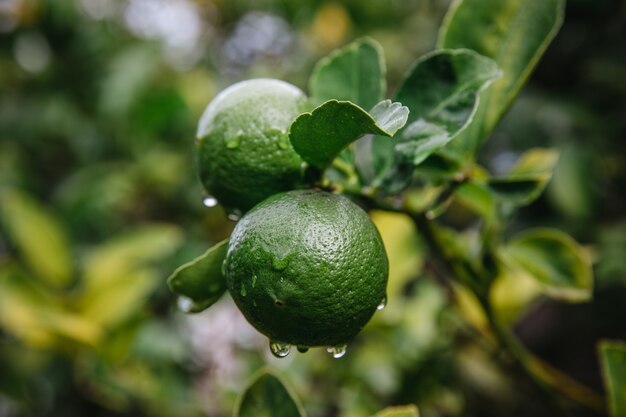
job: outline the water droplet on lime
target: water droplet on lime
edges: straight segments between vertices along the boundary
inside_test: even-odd
[[[291,347],[289,344],[272,340],[270,340],[269,344],[270,350],[273,355],[278,358],[283,358],[287,356],[290,352]]]
[[[387,298],[385,295],[380,302],[377,307],[377,310],[383,310],[386,306],[387,302]]]
[[[227,218],[232,221],[237,221],[241,218],[242,214],[243,213],[239,210],[235,209],[227,214]]]
[[[252,288],[255,288],[257,279],[257,276],[255,275],[252,276],[252,280],[251,282]]]
[[[347,345],[345,344],[340,344],[342,345],[330,346],[326,348],[327,352],[331,354],[333,358],[337,359],[343,357],[346,353],[347,349]]]
[[[310,347],[304,346],[297,346],[297,348],[298,352],[303,353],[304,353],[308,352],[309,348]]]
[[[177,305],[180,310],[186,313],[188,313],[192,310],[194,303],[192,299],[188,297],[184,296],[179,296],[177,300]]]
[[[278,271],[282,271],[286,269],[294,255],[293,253],[292,253],[282,258],[281,258],[274,256],[271,257],[271,265],[274,270]]]
[[[248,296],[247,295],[247,290],[243,282],[241,285],[240,293],[242,297]]]
[[[207,197],[203,199],[203,205],[210,208],[214,207],[218,204],[218,200],[214,197],[210,196],[207,196]]]
[[[239,130],[235,135],[230,136],[226,138],[225,143],[227,149],[235,149],[239,146],[243,136],[243,131]]]

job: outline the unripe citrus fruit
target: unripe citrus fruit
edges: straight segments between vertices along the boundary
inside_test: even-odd
[[[345,197],[317,190],[295,190],[274,195],[253,208],[237,224],[231,236],[223,269],[229,291],[237,305],[249,322],[278,346],[295,345],[301,348],[313,346],[340,346],[355,336],[368,321],[384,299],[388,274],[388,260],[380,235],[365,211]]]
[[[259,202],[275,193],[292,189],[302,182],[302,160],[289,143],[288,130],[293,120],[306,109],[306,97],[300,89],[283,81],[268,79],[253,79],[235,84],[218,94],[207,107],[199,122],[196,144],[196,160],[199,176],[206,190],[213,196],[229,211],[246,211]]]

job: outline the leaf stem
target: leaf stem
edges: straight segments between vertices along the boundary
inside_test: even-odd
[[[561,414],[565,411],[561,401],[564,399],[571,403],[582,405],[599,414],[606,415],[604,400],[600,395],[576,382],[569,377],[550,367],[527,350],[509,329],[500,323],[489,299],[489,291],[494,277],[481,277],[473,265],[465,260],[450,257],[438,237],[433,222],[428,220],[423,213],[412,213],[403,211],[410,216],[429,248],[437,266],[446,274],[468,287],[478,299],[495,337],[500,347],[514,360],[513,366],[531,382],[537,392],[556,413]]]

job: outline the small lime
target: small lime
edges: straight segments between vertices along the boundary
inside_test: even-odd
[[[246,211],[259,202],[273,194],[295,188],[302,182],[302,161],[289,142],[288,131],[293,120],[306,109],[306,97],[300,89],[283,81],[268,79],[252,79],[234,84],[216,96],[205,110],[199,122],[196,144],[196,163],[199,176],[206,190],[213,196],[229,211]]]
[[[365,211],[345,197],[317,190],[295,190],[274,195],[250,210],[237,224],[230,238],[224,269],[228,289],[242,313],[253,326],[274,341],[303,347],[314,346],[339,346],[355,336],[369,320],[384,298],[388,274],[388,260],[380,235]]]

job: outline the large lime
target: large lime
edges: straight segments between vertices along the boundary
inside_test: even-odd
[[[228,288],[239,308],[252,325],[275,342],[303,347],[316,346],[339,346],[355,336],[368,321],[384,299],[388,273],[388,261],[381,237],[365,211],[345,197],[317,190],[295,190],[272,196],[249,211],[237,224],[231,236],[224,268]]]
[[[297,87],[282,81],[270,79],[254,79],[234,84],[217,95],[207,107],[199,122],[196,144],[196,164],[201,181],[208,192],[213,196],[229,211],[246,211],[259,202],[273,194],[295,188],[302,182],[302,160],[289,143],[288,130],[293,120],[306,109],[306,97]]]

